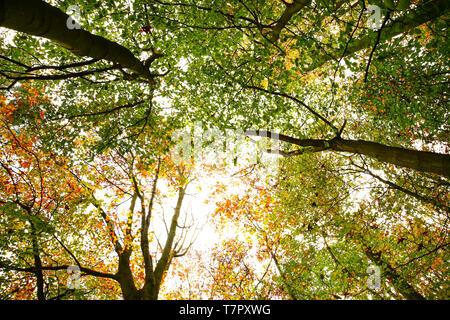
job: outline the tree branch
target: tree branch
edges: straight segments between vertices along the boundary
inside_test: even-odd
[[[269,35],[271,43],[274,43],[278,41],[281,32],[284,27],[288,24],[290,19],[297,13],[300,11],[307,5],[312,1],[308,0],[294,0],[293,4],[285,3],[286,7],[285,11],[283,13],[276,23]]]

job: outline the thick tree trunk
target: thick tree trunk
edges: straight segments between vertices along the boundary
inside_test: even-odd
[[[76,55],[81,56],[87,56],[97,59],[104,59],[119,65],[124,68],[130,69],[153,83],[153,76],[146,65],[134,56],[132,52],[126,48],[116,43],[81,29],[68,29],[67,22],[69,18],[67,14],[43,1],[37,0],[0,0],[0,26],[26,33],[31,35],[43,37],[51,40],[66,48]]]
[[[130,266],[130,259],[131,251],[125,251],[119,255],[119,264],[118,271],[116,275],[117,277],[117,281],[119,282],[124,300],[139,300],[140,296],[139,292],[136,287],[134,281]]]
[[[151,261],[147,266],[149,270],[145,270],[146,274],[144,286],[140,289],[136,288],[130,266],[130,258],[131,252],[130,250],[122,252],[119,256],[119,267],[116,278],[120,285],[123,297],[126,300],[157,300],[164,275],[170,265],[173,253],[173,245],[178,225],[178,219],[180,215],[182,205],[185,194],[185,187],[180,187],[178,191],[178,198],[170,226],[168,236],[161,257],[156,265],[155,269],[151,271]],[[148,250],[148,246],[143,246],[143,251],[144,257]],[[144,233],[148,232],[148,228],[143,228]]]
[[[448,177],[450,177],[450,155],[402,148],[383,145],[378,143],[361,140],[347,140],[338,138],[330,141],[330,148],[334,151],[355,153],[374,158],[382,162],[390,163],[399,166],[413,169],[424,172],[429,172]]]
[[[119,269],[116,275],[116,280],[119,282],[122,294],[124,300],[157,300],[159,292],[160,283],[154,281],[154,277],[147,277],[144,285],[141,289],[137,289],[135,285],[134,279],[130,268],[130,264],[129,257],[131,252],[127,252],[129,253],[124,253],[119,256]]]
[[[146,282],[144,286],[140,291],[142,301],[143,300],[157,300],[158,298],[160,286],[160,284],[156,284],[151,282]]]
[[[244,134],[250,136],[259,136],[281,141],[296,145],[302,147],[311,147],[313,152],[330,151],[347,152],[364,155],[378,160],[382,162],[393,164],[397,166],[404,167],[420,171],[433,173],[450,178],[450,155],[424,151],[420,151],[404,148],[387,146],[382,144],[363,140],[348,140],[337,137],[331,140],[313,139],[301,139],[280,134],[275,134],[271,132],[263,130],[247,130]],[[288,156],[294,156],[305,152],[303,148],[289,153],[282,153]]]

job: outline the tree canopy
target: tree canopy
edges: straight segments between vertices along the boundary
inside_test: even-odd
[[[124,1],[0,0],[0,298],[10,299],[449,299],[449,198],[450,175],[448,15],[450,4],[447,0],[386,1],[230,0],[130,0]],[[220,240],[210,248],[197,219],[205,216]],[[209,207],[192,206],[187,199],[202,189]],[[230,183],[207,186],[208,180],[225,176]]]

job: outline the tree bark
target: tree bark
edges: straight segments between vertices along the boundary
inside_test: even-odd
[[[141,250],[144,262],[145,282],[142,291],[142,299],[149,300],[156,300],[158,296],[159,290],[155,277],[153,263],[153,259],[150,253],[149,244],[149,239],[148,237],[150,221],[152,215],[154,202],[156,194],[157,186],[161,164],[161,160],[159,159],[154,178],[152,190],[147,211],[145,208],[145,201],[143,193],[138,193],[141,201],[141,208],[142,212],[141,223]],[[139,190],[136,179],[133,179],[136,192],[140,191]]]
[[[404,278],[399,275],[391,265],[382,260],[381,256],[373,251],[373,250],[365,244],[365,253],[368,258],[378,266],[382,267],[382,273],[387,279],[391,280],[392,283],[395,289],[404,296],[407,300],[425,300],[425,298],[410,285]]]
[[[161,256],[153,270],[152,258],[149,251],[148,231],[154,199],[156,192],[156,186],[158,179],[160,167],[160,163],[158,163],[151,196],[149,206],[145,211],[144,196],[141,192],[136,178],[132,175],[132,181],[134,185],[135,193],[132,200],[133,203],[130,208],[130,218],[134,209],[135,203],[137,196],[141,201],[141,208],[143,214],[141,218],[141,252],[144,258],[145,281],[143,287],[139,289],[136,287],[130,266],[130,257],[132,253],[132,247],[126,246],[119,246],[119,261],[118,270],[114,278],[120,285],[124,300],[157,300],[159,292],[164,276],[170,265],[173,257],[173,249],[175,236],[182,205],[185,194],[186,186],[179,187],[178,192],[178,198],[165,244]],[[131,234],[131,230],[126,233]]]
[[[136,288],[130,266],[130,259],[131,251],[126,250],[119,255],[119,262],[118,271],[116,275],[117,277],[117,281],[119,282],[124,300],[140,300],[140,295],[138,289]]]
[[[414,169],[420,171],[434,173],[443,176],[450,177],[450,155],[409,149],[404,148],[387,146],[379,143],[361,140],[347,140],[339,138],[330,141],[330,149],[341,152],[347,152],[359,154],[374,158],[380,161],[403,167]]]
[[[245,132],[246,135],[261,136],[293,144],[302,147],[311,147],[312,152],[329,151],[346,152],[364,155],[382,162],[393,164],[397,166],[409,168],[423,172],[427,172],[436,174],[450,178],[450,155],[425,151],[421,151],[398,147],[393,147],[374,142],[362,140],[348,140],[337,137],[329,140],[319,139],[301,139],[280,134],[275,134],[271,132],[263,130],[249,130]],[[286,155],[295,155],[305,151],[297,150]]]
[[[270,41],[274,43],[275,42],[279,40],[280,34],[282,30],[289,22],[289,21],[292,17],[293,16],[300,11],[305,7],[310,4],[311,0],[296,0],[291,4],[287,3],[286,5],[286,9],[285,10],[273,28],[269,35],[270,37]]]
[[[34,261],[34,271],[36,278],[37,299],[40,300],[45,300],[44,283],[44,277],[42,267],[42,261],[40,257],[38,239],[37,231],[34,226],[31,220],[29,220],[31,226],[32,244],[32,249]]]
[[[154,77],[145,63],[136,58],[130,50],[116,43],[81,29],[68,29],[67,22],[70,17],[59,9],[39,0],[0,0],[0,26],[4,27],[32,35],[46,38],[55,42],[79,56],[88,56],[98,60],[103,59],[119,65],[124,68],[127,68],[154,84]]]

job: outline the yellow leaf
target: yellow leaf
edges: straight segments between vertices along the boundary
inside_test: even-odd
[[[266,77],[265,79],[261,81],[261,84],[265,90],[266,89],[268,88],[268,80]]]

